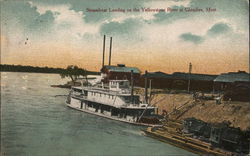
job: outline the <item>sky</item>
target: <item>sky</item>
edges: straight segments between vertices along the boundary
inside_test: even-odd
[[[106,35],[106,43],[105,64],[108,64],[108,58],[110,37],[113,38],[112,56],[111,65],[126,64],[126,66],[137,67],[142,71],[147,70],[151,72],[160,71],[168,73],[177,72],[188,72],[188,66],[191,61],[192,65],[192,73],[199,73],[216,74],[226,72],[234,72],[240,70],[249,71],[249,0],[132,0],[69,0],[0,0],[1,4],[1,64],[29,65],[36,66],[60,67],[64,68],[70,65],[76,65],[82,68],[94,71],[99,71],[102,65],[103,35]],[[94,12],[90,10],[103,10],[106,9],[106,13],[102,11]],[[210,11],[206,10],[210,7]]]

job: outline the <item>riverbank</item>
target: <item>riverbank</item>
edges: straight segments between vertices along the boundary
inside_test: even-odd
[[[27,66],[19,65],[12,65],[4,64],[0,64],[0,71],[3,72],[19,72],[36,73],[45,73],[58,74],[62,73],[66,71],[66,69],[62,68],[57,68],[49,67],[45,66],[47,67],[30,66],[26,65]],[[91,71],[86,70],[86,74],[91,75],[99,75],[99,72]]]
[[[200,99],[198,100],[194,100],[192,95],[185,93],[160,93],[152,96],[151,104],[157,106],[159,110],[158,113],[161,114],[165,111],[169,114],[168,117],[173,120],[183,121],[184,119],[193,117],[208,123],[219,123],[226,122],[230,124],[230,126],[237,128],[239,127],[242,130],[250,130],[250,107],[249,102],[229,101],[221,101],[221,104],[216,104],[216,100],[204,100]]]

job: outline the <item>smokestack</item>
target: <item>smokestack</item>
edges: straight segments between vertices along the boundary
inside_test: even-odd
[[[104,34],[103,45],[103,54],[102,67],[104,67],[104,63],[105,55],[105,40],[106,36]]]
[[[112,37],[110,37],[110,45],[109,58],[109,67],[111,64],[111,57],[112,45]]]
[[[146,69],[145,74],[145,103],[148,103],[148,81],[147,83],[148,77],[147,79],[148,73]]]

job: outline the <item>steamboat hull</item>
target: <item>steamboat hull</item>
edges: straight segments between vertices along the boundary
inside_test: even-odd
[[[97,115],[95,116],[103,117],[109,119],[118,121],[135,125],[151,127],[156,126],[160,126],[159,122],[157,118],[158,123],[146,123],[135,121],[139,119],[139,115],[135,118],[131,116],[128,118],[124,118],[124,113],[119,114],[119,113],[116,112],[116,115],[114,116],[111,111],[105,111],[105,109],[100,109],[100,106],[103,107],[115,109],[124,112],[124,110],[128,110],[124,108],[120,108],[112,107],[113,106],[97,103],[92,101],[84,100],[80,98],[71,97],[71,102],[66,102],[67,106],[70,108],[80,111],[90,114]],[[146,109],[141,109],[140,113],[141,113]],[[138,110],[136,109],[129,109],[133,111]],[[74,103],[74,104],[71,103],[73,99]],[[155,122],[156,119],[154,118],[153,122]],[[91,105],[92,107],[89,106]],[[99,107],[96,107],[97,106]]]

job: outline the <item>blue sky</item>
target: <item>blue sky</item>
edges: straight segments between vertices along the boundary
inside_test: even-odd
[[[105,33],[107,36],[107,51],[108,53],[109,37],[113,36],[113,49],[112,64],[124,63],[130,66],[136,66],[143,70],[155,71],[159,70],[170,73],[176,71],[187,71],[188,63],[191,61],[194,67],[194,72],[215,73],[242,70],[249,70],[249,24],[249,0],[161,0],[157,1],[145,0],[94,0],[90,1],[82,0],[73,0],[69,1],[63,0],[6,1],[1,0],[1,63],[43,66],[62,67],[72,64],[92,70],[99,70],[101,65],[102,49],[102,38]],[[178,10],[187,8],[198,9],[203,9],[203,12],[188,12],[184,11],[168,12],[142,12],[140,8],[162,9],[173,8]],[[138,8],[141,12],[86,12],[87,8],[92,9],[131,9]],[[206,8],[217,9],[212,12],[207,12]]]

